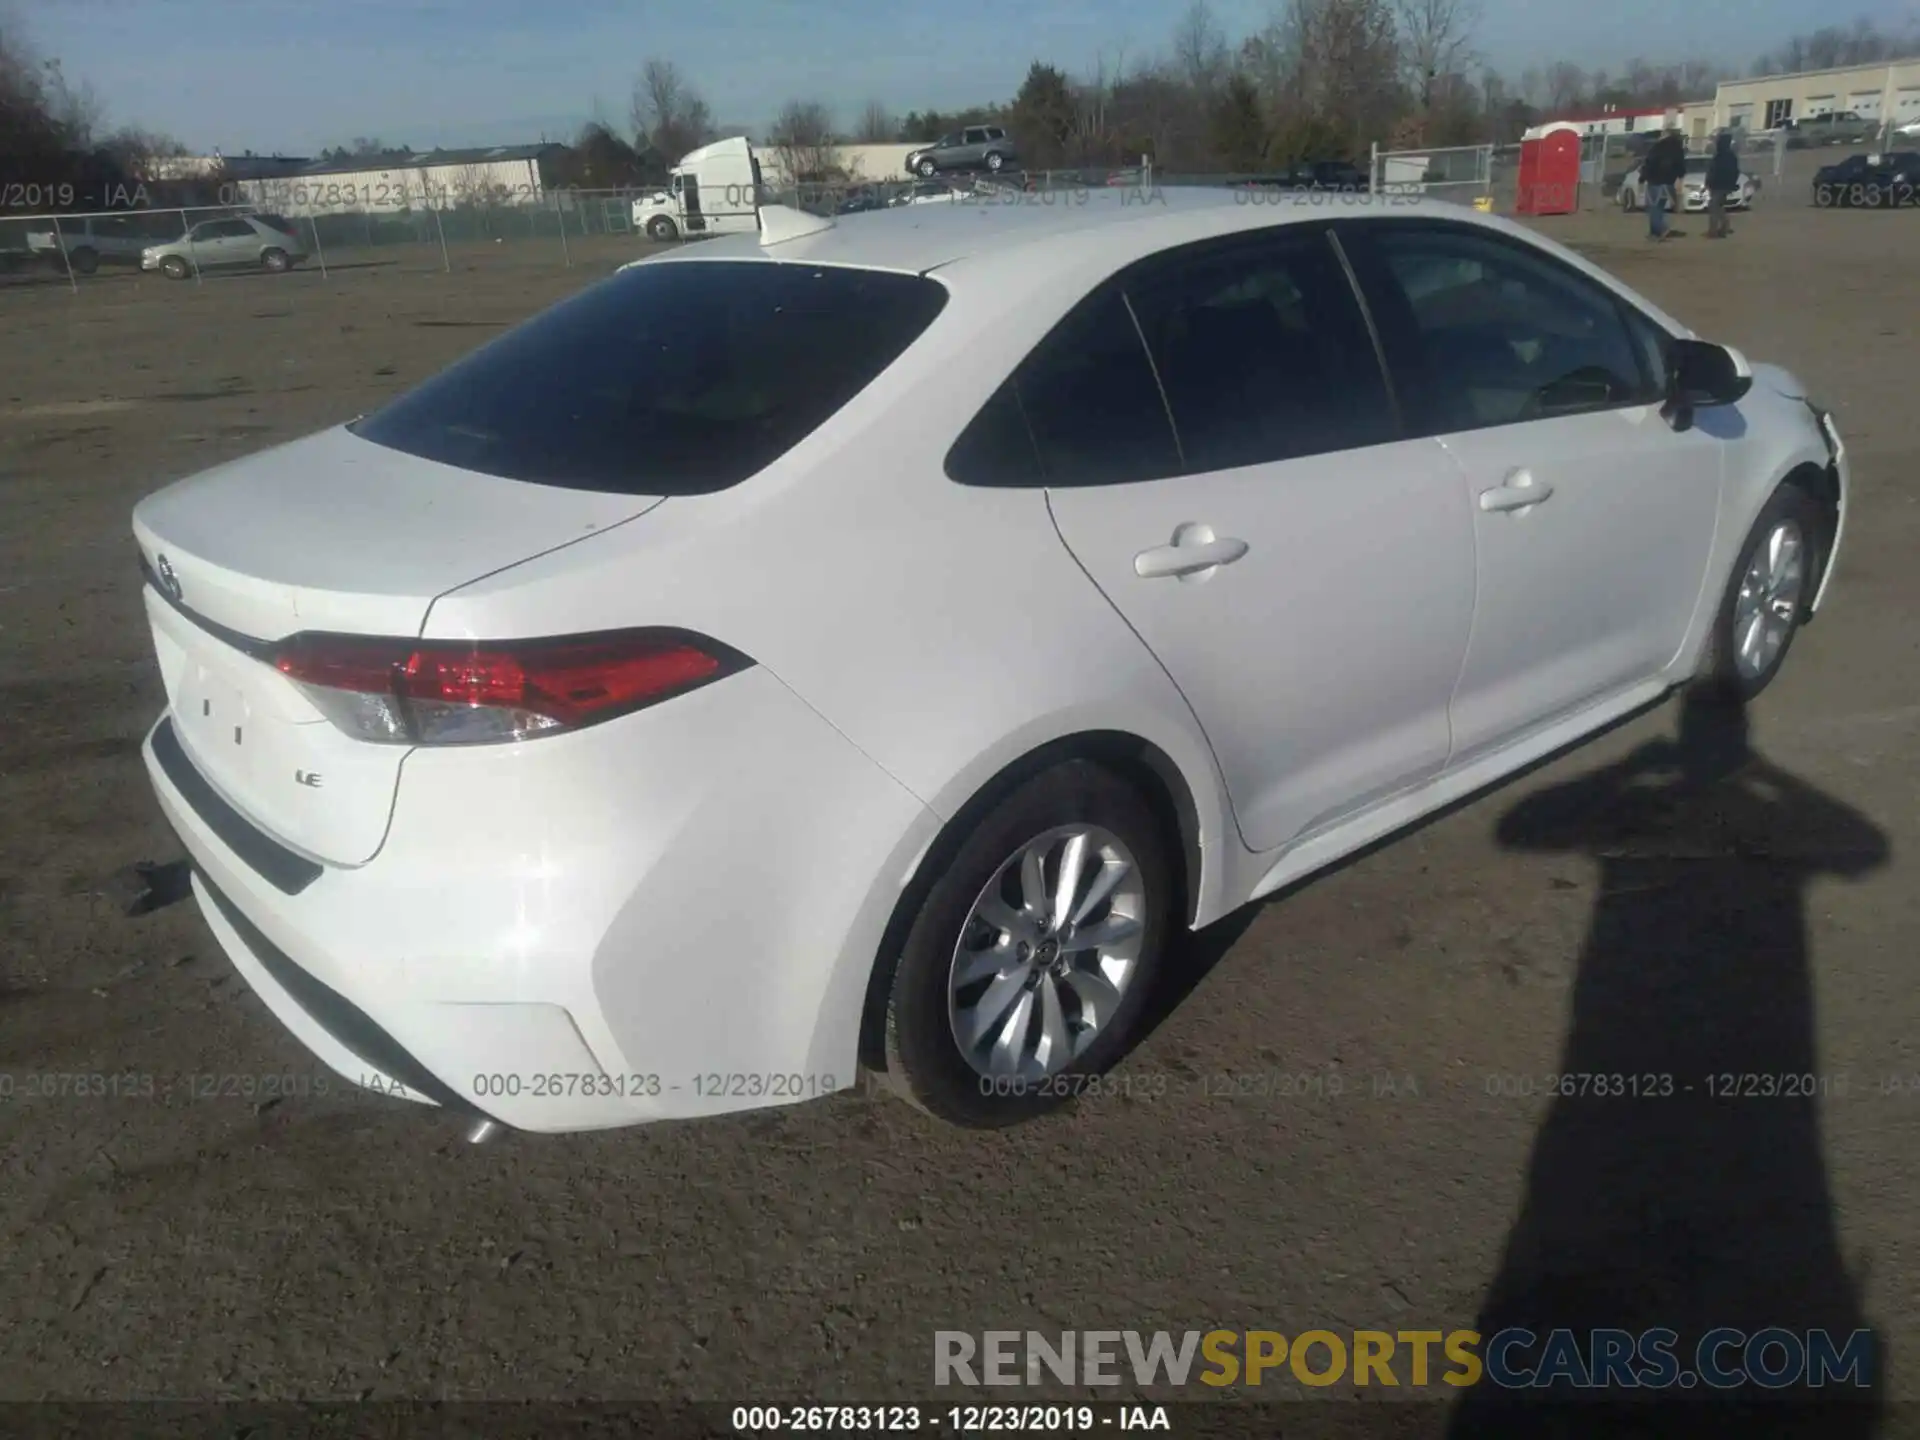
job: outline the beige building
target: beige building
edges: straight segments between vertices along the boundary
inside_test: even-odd
[[[1852,111],[1867,120],[1886,121],[1889,117],[1896,126],[1920,120],[1920,56],[1888,62],[1722,82],[1712,103],[1686,106],[1683,123],[1690,138],[1700,138],[1723,126],[1755,132],[1775,129],[1788,120],[1799,121],[1830,112]]]

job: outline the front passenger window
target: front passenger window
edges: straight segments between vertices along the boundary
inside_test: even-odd
[[[1380,227],[1374,238],[1399,322],[1396,364],[1404,397],[1429,433],[1457,432],[1645,403],[1658,399],[1613,294],[1582,276],[1510,243],[1460,230]]]

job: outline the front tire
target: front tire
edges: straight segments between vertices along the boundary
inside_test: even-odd
[[[1774,493],[1749,532],[1716,615],[1700,675],[1701,684],[1713,697],[1743,704],[1757,697],[1776,677],[1809,610],[1824,563],[1827,528],[1817,502],[1799,485],[1787,482]]]
[[[73,270],[80,275],[89,276],[97,272],[100,262],[98,252],[89,247],[78,247],[69,254],[69,262]]]
[[[1173,922],[1176,890],[1169,843],[1152,809],[1134,789],[1103,766],[1072,759],[1019,784],[984,813],[932,885],[906,935],[886,1003],[884,1083],[937,1118],[970,1128],[999,1128],[1057,1109],[1124,1054],[1136,1037]]]
[[[649,220],[646,227],[649,238],[658,243],[668,243],[678,238],[678,228],[671,219],[665,216],[657,216]]]
[[[189,264],[184,258],[177,256],[167,256],[162,260],[160,268],[167,277],[176,280],[186,280],[192,272]]]
[[[937,166],[931,158],[922,158],[917,167],[917,173],[923,178],[932,178],[937,172]]]

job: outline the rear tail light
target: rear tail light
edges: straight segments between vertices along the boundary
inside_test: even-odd
[[[321,634],[296,635],[276,648],[272,661],[334,725],[357,738],[382,743],[440,745],[512,742],[583,728],[687,692],[744,668],[753,662],[725,646],[686,632],[649,629],[530,641],[438,642]]]

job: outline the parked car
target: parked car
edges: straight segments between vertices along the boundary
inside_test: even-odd
[[[274,214],[248,214],[201,221],[178,240],[143,248],[139,264],[143,271],[157,270],[171,278],[183,281],[197,270],[256,266],[271,271],[286,271],[309,255],[294,223]]]
[[[1705,184],[1705,177],[1710,164],[1710,157],[1693,156],[1687,158],[1685,176],[1680,186],[1679,207],[1682,211],[1693,213],[1703,212],[1709,208],[1709,197]],[[1630,212],[1642,211],[1646,206],[1646,185],[1636,170],[1627,174],[1620,182],[1618,201],[1623,209]],[[1740,173],[1738,188],[1729,194],[1728,209],[1749,209],[1761,186],[1761,180],[1743,169]]]
[[[850,214],[867,212],[887,208],[889,202],[887,196],[875,185],[858,185],[845,190],[833,206],[833,214]]]
[[[1812,192],[1814,204],[1822,208],[1903,208],[1920,204],[1920,152],[1892,152],[1881,156],[1855,155],[1820,169],[1814,178]]]
[[[177,212],[157,211],[112,215],[74,216],[27,232],[27,247],[39,258],[57,263],[63,253],[76,274],[93,275],[102,264],[138,266],[145,249],[164,237],[158,231],[171,232],[163,238],[172,238],[183,233]]]
[[[889,204],[894,207],[914,206],[967,200],[973,198],[972,192],[965,187],[943,180],[921,181],[908,187],[893,197]]]
[[[1825,113],[1787,122],[1789,148],[1804,148],[1829,145],[1870,143],[1880,132],[1880,121],[1867,118],[1849,110]]]
[[[1578,254],[1516,224],[1437,201],[1350,211],[1251,206],[1198,186],[1165,191],[1146,222],[1130,191],[1098,189],[1073,207],[929,207],[910,225],[844,223],[764,206],[761,232],[635,261],[361,419],[188,478],[142,500],[132,518],[167,705],[142,746],[163,813],[185,842],[203,915],[245,981],[319,1058],[358,1084],[442,1105],[488,1133],[600,1128],[795,1102],[853,1084],[858,1066],[949,1122],[999,1126],[1051,1108],[1127,1052],[1178,931],[1211,924],[1685,687],[1738,703],[1766,688],[1829,587],[1848,496],[1848,458],[1832,420],[1792,375],[1705,340]]]
[[[1348,162],[1323,160],[1301,163],[1270,173],[1245,178],[1235,182],[1235,188],[1324,191],[1366,192],[1370,189],[1370,178],[1366,171]]]
[[[1911,139],[1920,139],[1920,115],[1913,119],[1896,127],[1894,133],[1902,138]]]
[[[945,135],[929,146],[910,152],[904,163],[909,172],[927,179],[942,171],[981,169],[996,172],[1013,167],[1018,158],[1016,146],[1003,128],[996,125],[969,126]]]

